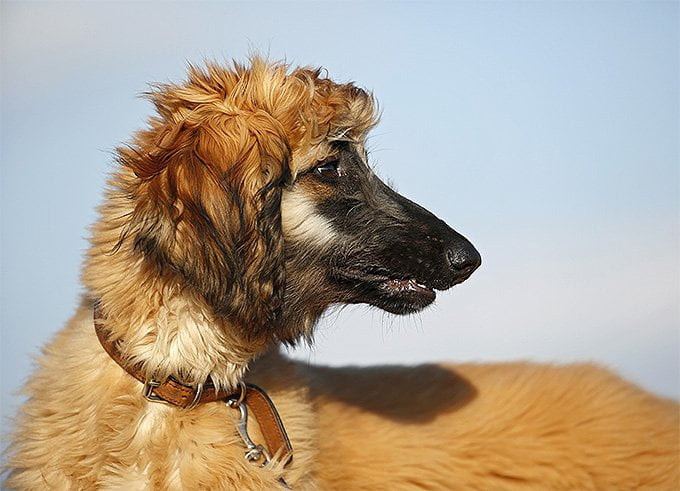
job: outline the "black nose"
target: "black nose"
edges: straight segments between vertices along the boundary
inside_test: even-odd
[[[479,253],[471,243],[464,239],[466,242],[457,244],[446,251],[446,259],[449,266],[455,275],[456,282],[459,283],[467,279],[481,264],[481,257]]]

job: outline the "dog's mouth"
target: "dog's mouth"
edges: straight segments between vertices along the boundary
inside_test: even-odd
[[[367,303],[392,313],[401,315],[418,312],[432,303],[436,298],[435,286],[431,286],[421,280],[408,277],[404,278],[382,271],[354,269],[335,270],[333,275],[335,279],[349,289],[354,303]]]
[[[425,297],[431,297],[431,302],[437,297],[434,289],[420,283],[414,279],[387,279],[382,282],[381,286],[387,292],[394,295],[405,294],[413,294]]]

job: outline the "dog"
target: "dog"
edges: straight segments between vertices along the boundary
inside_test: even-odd
[[[148,94],[158,112],[128,145],[117,149],[117,164],[93,230],[83,274],[86,293],[74,317],[46,348],[25,390],[28,399],[21,410],[9,452],[6,486],[18,489],[679,489],[679,426],[678,403],[653,396],[594,365],[481,364],[327,368],[287,360],[278,347],[312,340],[315,323],[330,305],[364,303],[397,315],[418,312],[435,301],[436,293],[466,280],[482,262],[474,245],[428,211],[392,190],[370,170],[365,147],[366,135],[378,121],[373,95],[351,83],[334,83],[316,69],[291,67],[254,57],[249,64],[190,66],[186,83],[154,85]]]

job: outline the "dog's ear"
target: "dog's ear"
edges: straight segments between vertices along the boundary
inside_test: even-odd
[[[280,316],[285,277],[283,242],[280,209],[282,188],[290,179],[289,162],[291,151],[282,126],[267,113],[260,110],[245,112],[213,107],[195,108],[190,112],[171,118],[169,112],[161,119],[152,121],[152,128],[139,134],[135,147],[122,153],[122,162],[133,171],[135,184],[130,193],[135,205],[128,232],[135,249],[161,273],[177,275],[203,297],[218,316],[232,320],[252,336],[273,335]]]

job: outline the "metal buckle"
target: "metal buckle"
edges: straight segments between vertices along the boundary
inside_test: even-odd
[[[155,388],[160,387],[161,383],[153,379],[145,381],[143,388],[143,394],[146,399],[152,402],[166,402],[165,400],[158,396],[153,392]]]
[[[172,404],[168,401],[155,394],[153,390],[161,385],[161,383],[152,378],[144,383],[143,390],[143,395],[148,401],[158,403]],[[183,409],[188,410],[195,408],[199,403],[205,385],[201,383],[197,385],[192,402]]]
[[[240,410],[240,417],[239,421],[236,425],[237,430],[247,449],[244,455],[245,459],[251,462],[256,462],[264,456],[264,460],[259,467],[263,467],[271,461],[271,456],[267,450],[263,445],[254,443],[251,438],[247,430],[248,410],[245,403],[246,387],[244,383],[240,382],[241,393],[238,398],[232,398],[227,401],[227,405],[231,408]]]

